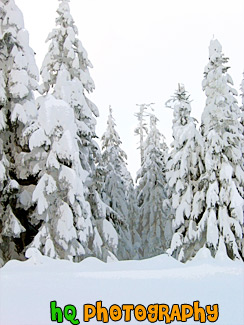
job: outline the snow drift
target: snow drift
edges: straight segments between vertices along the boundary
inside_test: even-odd
[[[209,250],[201,249],[193,261],[183,264],[165,254],[145,260],[137,261],[124,261],[109,263],[105,263],[95,258],[88,258],[78,264],[63,260],[56,260],[43,256],[35,249],[28,249],[27,254],[28,260],[24,262],[13,260],[8,262],[0,271],[0,325],[46,325],[58,323],[50,320],[50,301],[57,301],[57,306],[63,309],[69,303],[77,308],[77,318],[81,324],[86,324],[83,320],[83,305],[88,304],[96,305],[96,301],[102,301],[102,305],[108,308],[114,304],[120,305],[127,304],[141,304],[146,307],[151,304],[168,304],[170,307],[175,304],[193,304],[193,301],[199,301],[201,306],[219,304],[219,319],[213,324],[230,325],[244,325],[244,319],[243,309],[244,303],[244,267],[242,262],[234,262],[219,255],[217,259],[210,258]],[[94,324],[102,323],[93,318],[89,323]],[[187,321],[188,324],[197,323],[192,318]],[[131,324],[140,323],[132,318]],[[123,319],[116,324],[125,324]],[[72,324],[64,320],[63,324]],[[142,324],[151,324],[147,320]],[[170,324],[182,323],[175,321]]]

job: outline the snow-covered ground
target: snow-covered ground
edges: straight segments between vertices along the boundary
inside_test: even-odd
[[[77,316],[73,319],[79,320],[80,324],[84,324],[83,305],[88,304],[96,305],[96,301],[102,301],[102,306],[108,308],[114,304],[121,306],[125,304],[141,304],[146,307],[151,304],[166,304],[170,306],[177,304],[188,304],[193,305],[193,301],[199,301],[201,306],[219,304],[219,319],[213,324],[230,325],[244,325],[244,263],[219,258],[214,260],[209,255],[207,250],[201,249],[193,261],[183,264],[166,255],[161,255],[147,260],[104,263],[95,258],[88,258],[77,264],[62,260],[54,260],[37,254],[35,250],[29,251],[29,260],[22,262],[13,260],[7,263],[0,271],[0,325],[47,325],[56,324],[56,321],[51,321],[50,308],[50,301],[57,301],[57,306],[63,308],[67,305],[74,305],[77,310]],[[121,321],[111,323],[135,325],[141,323],[132,317],[131,322],[124,322],[124,313]],[[103,324],[94,318],[87,324]],[[201,323],[191,318],[185,323],[190,324]],[[170,324],[184,323],[180,321],[175,321]],[[64,320],[63,324],[71,324],[71,322]],[[142,324],[151,324],[146,319]],[[165,324],[164,320],[156,323]]]

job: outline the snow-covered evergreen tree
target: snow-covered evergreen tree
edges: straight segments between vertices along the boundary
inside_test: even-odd
[[[140,251],[142,257],[146,258],[160,254],[166,251],[170,244],[171,236],[171,229],[170,220],[168,219],[167,210],[164,205],[164,201],[166,198],[167,188],[167,184],[165,176],[168,149],[163,137],[157,129],[157,119],[154,114],[151,114],[150,119],[150,131],[145,141],[144,148],[144,156],[142,166],[137,175],[138,186],[137,187],[137,198],[139,210],[139,219],[140,219],[138,231],[142,241]]]
[[[243,203],[244,173],[241,164],[241,144],[243,137],[241,130],[240,117],[240,109],[237,104],[236,96],[237,94],[236,90],[232,87],[233,83],[231,76],[227,73],[228,67],[225,66],[229,59],[224,57],[220,43],[216,40],[211,40],[209,48],[209,62],[205,68],[203,84],[203,89],[207,97],[206,104],[202,117],[202,132],[205,143],[205,164],[206,172],[202,177],[200,181],[201,187],[205,194],[203,213],[199,215],[199,213],[194,206],[193,217],[198,223],[197,240],[206,245],[210,250],[213,256],[219,253],[226,254],[232,259],[244,259],[243,244]],[[202,201],[196,195],[195,206]]]
[[[167,171],[166,175],[169,188],[169,197],[172,216],[172,226],[173,236],[169,253],[181,261],[186,261],[191,256],[194,249],[192,242],[192,237],[196,227],[195,221],[191,219],[191,213],[193,209],[193,197],[198,189],[198,181],[201,175],[204,171],[203,162],[203,143],[202,138],[195,125],[196,121],[190,116],[191,110],[191,106],[188,93],[185,90],[184,85],[179,84],[174,96],[165,104],[173,110],[173,138],[172,149],[167,164]]]
[[[98,145],[94,142],[96,118],[99,109],[86,97],[85,93],[94,90],[94,84],[90,76],[88,68],[92,67],[85,50],[77,37],[78,32],[70,13],[69,0],[59,0],[60,2],[57,12],[56,27],[49,35],[47,41],[50,41],[49,50],[44,60],[41,71],[43,81],[41,92],[45,95],[39,111],[46,110],[46,122],[49,123],[53,102],[54,107],[64,107],[63,114],[67,114],[67,108],[61,102],[66,103],[73,113],[65,117],[74,121],[66,127],[60,123],[62,118],[56,120],[52,126],[53,132],[48,132],[40,122],[37,130],[32,131],[44,133],[50,139],[46,150],[54,162],[50,165],[49,159],[44,163],[47,174],[51,175],[56,184],[53,194],[53,208],[37,210],[40,219],[44,220],[45,227],[35,238],[34,244],[38,246],[41,242],[43,251],[58,257],[80,259],[88,255],[93,255],[106,260],[115,253],[118,240],[116,232],[112,225],[106,218],[106,207],[100,197],[95,180],[96,169],[95,164],[99,151]],[[60,234],[53,234],[56,244],[62,243],[60,250],[55,245],[55,254],[54,249],[50,250],[50,244],[46,249],[44,243],[48,236],[46,229],[50,224],[49,220],[59,217],[62,223],[69,223],[72,230],[72,236],[64,239],[60,228],[55,230],[56,221],[52,221],[52,229]],[[38,185],[43,193],[42,197],[46,198],[48,183],[39,184],[44,182],[41,177]],[[60,140],[68,147],[58,154]],[[75,181],[69,181],[62,171],[64,169]],[[60,215],[61,206],[65,206],[66,218]],[[46,143],[37,143],[37,147],[45,148]],[[38,195],[34,195],[34,200],[38,201]],[[83,249],[76,242],[77,238]],[[71,148],[75,148],[75,152],[71,152]],[[57,183],[63,180],[64,184]],[[61,101],[55,103],[54,99]],[[73,233],[75,227],[77,234]],[[66,248],[67,252],[61,251]],[[78,157],[74,156],[78,152]]]
[[[131,190],[130,184],[133,182],[130,174],[127,169],[126,163],[127,157],[125,153],[120,147],[122,143],[118,134],[115,128],[116,126],[115,121],[112,115],[112,109],[110,105],[107,124],[107,128],[101,139],[102,141],[102,164],[104,172],[102,192],[102,199],[112,209],[107,217],[114,225],[119,235],[119,242],[117,255],[119,259],[129,259],[133,256],[132,239],[129,218],[136,217],[129,214],[130,208],[128,200],[130,195],[129,191]]]
[[[29,46],[29,38],[28,33],[24,28],[23,15],[13,0],[1,0],[0,3],[0,265],[10,259],[18,257],[25,245],[23,235],[21,240],[15,240],[26,232],[29,234],[29,226],[28,217],[30,205],[26,205],[23,199],[23,193],[28,196],[30,201],[31,195],[29,191],[35,181],[24,162],[24,157],[29,154],[28,139],[22,134],[28,123],[36,117],[36,107],[32,91],[38,88],[38,70],[35,63],[34,54],[33,50]]]

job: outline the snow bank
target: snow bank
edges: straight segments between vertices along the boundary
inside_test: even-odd
[[[50,320],[50,302],[55,300],[62,309],[69,304],[76,306],[77,312],[76,319],[80,319],[80,324],[85,324],[83,320],[83,305],[88,304],[96,305],[96,301],[102,301],[102,306],[108,308],[114,304],[121,306],[125,304],[141,304],[146,307],[151,304],[167,304],[171,306],[175,304],[191,304],[198,299],[200,306],[219,304],[219,317],[215,324],[228,325],[244,325],[244,319],[243,309],[244,303],[244,266],[242,262],[235,262],[221,258],[214,260],[205,249],[200,250],[195,259],[191,262],[183,264],[175,260],[166,254],[145,260],[137,261],[119,261],[107,264],[95,258],[88,258],[78,264],[62,260],[54,260],[42,255],[34,248],[28,250],[26,254],[29,259],[23,262],[13,260],[7,263],[0,271],[0,325],[46,325],[58,323]],[[93,318],[89,324],[102,324]],[[187,324],[198,323],[192,319],[188,319]],[[135,319],[130,324],[140,324]],[[123,319],[116,324],[125,324]],[[64,320],[63,324],[72,324]],[[150,324],[147,320],[142,324]],[[170,324],[182,323],[174,321]]]

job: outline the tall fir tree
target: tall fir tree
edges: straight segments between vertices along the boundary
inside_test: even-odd
[[[203,158],[203,140],[196,128],[196,120],[190,116],[191,110],[190,97],[186,91],[184,85],[179,84],[174,96],[165,104],[173,110],[173,138],[172,149],[167,164],[167,171],[166,175],[169,188],[169,197],[172,209],[171,212],[173,216],[172,221],[172,226],[173,236],[169,253],[177,259],[184,262],[193,255],[194,245],[192,241],[195,235],[196,225],[195,221],[191,218],[191,213],[193,209],[193,198],[198,189],[198,181],[201,175],[204,171]]]
[[[129,203],[129,199],[131,195],[129,191],[134,190],[131,186],[132,179],[130,174],[127,169],[126,163],[127,157],[125,152],[121,148],[122,143],[118,134],[115,128],[116,126],[115,121],[112,115],[112,109],[110,105],[107,124],[107,128],[101,139],[102,141],[102,164],[104,172],[102,192],[102,199],[108,206],[112,208],[107,218],[112,221],[119,235],[119,242],[117,255],[119,259],[129,259],[133,256],[132,239],[129,219],[134,217],[133,215],[129,215],[130,208]]]
[[[78,260],[91,255],[107,260],[107,258],[113,257],[116,252],[118,240],[116,232],[112,225],[106,218],[106,209],[105,205],[96,189],[95,176],[96,172],[95,163],[100,150],[94,139],[96,122],[95,118],[98,114],[98,108],[85,96],[95,88],[89,73],[89,67],[92,67],[86,52],[77,36],[78,30],[70,13],[69,0],[59,0],[60,2],[57,12],[56,27],[49,35],[47,41],[50,41],[49,50],[44,59],[41,71],[43,83],[40,88],[43,95],[39,105],[47,124],[50,120],[52,105],[62,114],[62,106],[64,116],[69,119],[73,119],[73,124],[66,125],[62,118],[54,117],[52,129],[45,128],[43,121],[39,118],[38,130],[32,131],[44,133],[45,137],[49,137],[48,147],[46,148],[46,141],[35,143],[32,148],[40,147],[48,152],[44,170],[47,175],[51,174],[53,178],[52,183],[57,183],[52,188],[52,198],[48,208],[37,210],[40,219],[44,221],[39,233],[35,238],[33,244],[41,247],[43,252],[48,252],[56,257]],[[33,198],[39,203],[40,198],[47,199],[49,189],[49,182],[44,174],[37,185],[42,193],[40,197],[38,189]],[[57,227],[57,223],[65,225],[70,229],[68,238],[64,238],[65,234],[62,227]],[[46,247],[45,241],[52,232],[52,243]],[[73,114],[68,115],[67,105],[72,110]],[[62,145],[68,148],[61,150]],[[74,149],[73,153],[68,150]],[[60,209],[65,210],[62,214]],[[48,234],[47,228],[51,229]]]
[[[231,76],[227,73],[228,67],[225,66],[228,61],[222,53],[222,47],[218,40],[211,40],[209,48],[209,62],[205,68],[202,86],[207,98],[206,103],[202,117],[202,122],[201,129],[205,144],[205,164],[206,172],[202,177],[200,181],[200,187],[205,194],[203,206],[201,215],[197,210],[193,210],[193,218],[198,222],[197,238],[200,242],[210,249],[212,256],[221,255],[227,255],[232,259],[243,259],[243,205],[244,173],[241,164],[241,143],[243,140],[243,136],[241,132],[240,115],[240,109],[237,104],[236,96],[237,94],[236,90],[232,87],[233,83]],[[196,196],[196,204],[200,202],[199,198]]]
[[[154,114],[151,114],[150,119],[150,130],[144,144],[144,154],[142,167],[137,174],[137,179],[138,183],[137,190],[137,199],[139,210],[139,225],[138,232],[141,237],[141,242],[140,253],[143,258],[146,258],[161,254],[169,247],[171,238],[171,226],[167,211],[164,205],[164,201],[166,198],[167,188],[167,184],[165,176],[168,151],[164,138],[157,128],[157,119]]]
[[[38,86],[38,78],[39,74],[35,62],[34,53],[29,44],[29,36],[24,27],[23,15],[13,0],[1,0],[0,3],[0,265],[13,258],[21,258],[25,242],[30,240],[29,235],[33,232],[30,224],[28,218],[31,213],[31,195],[36,179],[30,174],[28,165],[26,165],[25,156],[29,154],[28,139],[24,134],[24,130],[32,120],[36,118],[37,111],[34,99],[33,92]]]

